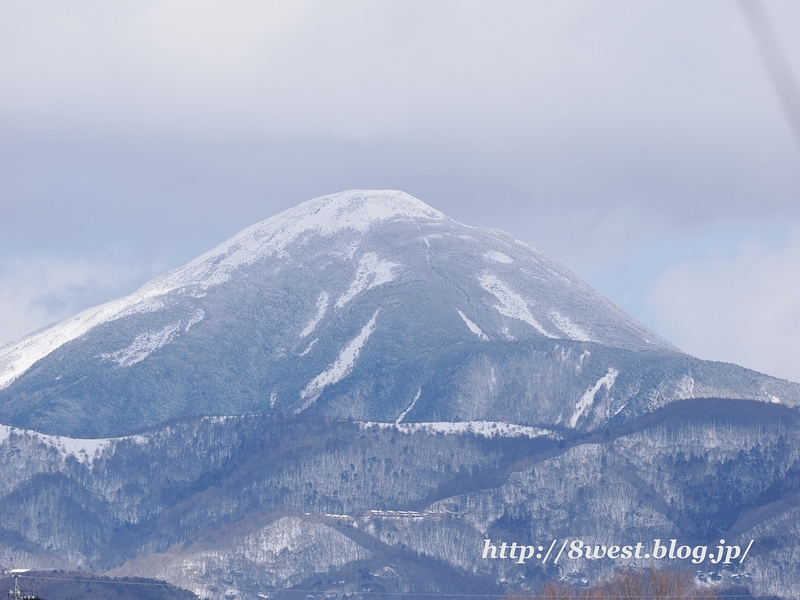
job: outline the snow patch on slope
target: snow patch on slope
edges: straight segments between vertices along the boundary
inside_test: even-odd
[[[314,346],[318,340],[318,338],[315,338],[315,339],[311,341],[305,349],[299,353],[299,356],[304,356],[309,353]]]
[[[336,301],[335,305],[337,309],[342,307],[348,302],[361,292],[392,281],[394,278],[394,268],[399,266],[399,264],[384,260],[379,260],[377,255],[373,253],[365,253],[360,259],[356,274],[347,291]]]
[[[515,262],[512,258],[499,251],[489,251],[483,255],[485,259],[500,263],[509,264]]]
[[[468,318],[462,311],[457,309],[457,311],[460,316],[471,332],[479,337],[481,340],[488,341],[489,338],[484,334],[480,327]]]
[[[350,373],[358,357],[363,346],[373,331],[379,310],[377,310],[368,323],[364,326],[359,334],[343,349],[334,363],[308,383],[306,387],[300,394],[300,398],[303,402],[299,408],[295,410],[295,415],[303,411],[315,401],[327,386],[338,382]]]
[[[321,523],[307,523],[295,516],[288,516],[279,519],[254,534],[246,536],[241,545],[244,558],[259,565],[272,565],[282,558],[285,563],[287,553],[291,559],[305,550],[312,555],[323,555],[327,557],[326,566],[343,564],[356,558],[368,558],[372,554],[336,530]],[[280,574],[285,578],[293,574],[296,569],[296,567]]]
[[[138,335],[130,346],[112,353],[105,353],[100,355],[101,358],[114,361],[120,366],[125,367],[131,366],[142,361],[153,352],[169,343],[173,338],[175,333],[180,327],[180,323],[168,326],[158,331],[152,332],[148,332]]]
[[[323,291],[318,298],[316,307],[317,311],[315,315],[312,319],[306,326],[300,334],[301,339],[311,334],[322,319],[326,313],[329,299],[329,296],[327,292]]]
[[[390,423],[382,422],[371,422],[363,421],[358,424],[363,429],[375,428],[384,429],[394,429],[402,433],[410,434],[420,432],[426,433],[461,434],[469,433],[486,437],[519,437],[523,436],[531,438],[546,437],[559,440],[560,436],[556,432],[539,428],[501,422],[489,421],[441,422]]]
[[[197,309],[193,315],[190,318],[184,328],[184,332],[188,332],[191,327],[196,324],[200,322],[205,316],[205,312],[201,309]]]
[[[613,368],[609,368],[607,373],[596,382],[593,387],[589,388],[583,395],[576,405],[575,409],[569,421],[569,426],[575,428],[579,420],[593,403],[597,393],[604,385],[608,392],[614,384],[616,378],[619,374],[619,371]]]
[[[688,374],[683,376],[676,386],[676,397],[679,399],[688,399],[694,397],[694,392],[695,380]]]
[[[407,414],[412,410],[419,399],[421,395],[421,388],[419,388],[414,398],[411,403],[399,416],[396,421],[396,424],[400,424]]]
[[[501,303],[493,307],[500,313],[505,316],[520,320],[527,323],[543,335],[550,338],[554,338],[558,337],[547,332],[536,320],[532,315],[529,310],[527,302],[518,294],[513,291],[504,283],[492,274],[484,274],[478,279],[483,289],[495,296]]]
[[[152,296],[160,294],[162,290],[153,284],[149,284],[130,296],[86,310],[73,317],[44,330],[30,335],[17,342],[0,348],[0,389],[5,388],[35,363],[61,346],[83,335],[98,325],[120,318],[130,309],[139,303],[149,300]],[[141,312],[149,312],[154,305],[150,304]]]
[[[120,312],[115,318],[122,318],[136,314],[156,312],[166,307],[164,301],[158,298],[148,298]]]
[[[73,457],[83,464],[90,464],[104,453],[106,449],[112,447],[117,438],[82,439],[48,435],[29,430],[0,425],[0,444],[4,443],[12,434],[27,437],[33,441],[57,450],[61,458]]]
[[[551,311],[550,316],[553,323],[569,338],[579,341],[592,342],[594,341],[584,330],[574,323],[567,317],[556,311]]]

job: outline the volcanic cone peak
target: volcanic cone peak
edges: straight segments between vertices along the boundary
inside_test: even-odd
[[[172,276],[176,284],[183,281],[208,285],[219,283],[227,279],[231,271],[265,257],[285,254],[291,244],[304,241],[313,236],[328,238],[346,231],[353,233],[363,234],[376,225],[400,219],[413,223],[417,220],[448,220],[443,214],[417,199],[401,191],[350,190],[310,200],[247,228],[232,238],[178,270]]]
[[[444,215],[417,199],[401,191],[350,190],[310,200],[251,226],[184,266],[154,279],[129,296],[87,310],[69,319],[0,348],[0,389],[7,386],[38,360],[66,343],[83,335],[98,325],[126,316],[133,312],[146,312],[162,304],[157,298],[178,290],[205,288],[225,283],[234,271],[266,257],[285,254],[287,246],[298,239],[313,235],[328,237],[346,230],[362,234],[375,224],[394,219],[447,219]]]
[[[116,435],[182,415],[213,415],[317,411],[330,416],[383,422],[462,419],[509,422],[527,426],[590,427],[699,392],[739,398],[753,393],[691,372],[689,358],[602,296],[549,256],[507,233],[462,225],[401,191],[350,191],[314,199],[250,227],[185,266],[152,281],[129,296],[92,309],[0,350],[0,422],[57,434]],[[783,399],[794,392],[771,387],[755,377],[749,386]]]

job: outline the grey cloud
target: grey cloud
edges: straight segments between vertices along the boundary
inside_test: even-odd
[[[771,227],[800,222],[800,157],[739,8],[730,2],[380,2],[283,2],[267,3],[161,0],[73,5],[44,1],[0,4],[0,86],[11,93],[0,96],[0,257],[70,256],[91,262],[98,256],[134,265],[136,274],[178,266],[248,225],[312,197],[348,188],[392,188],[405,190],[464,223],[506,229],[537,244],[645,319],[647,290],[660,270],[685,259],[687,246],[704,258],[709,240],[730,231],[747,238]],[[776,0],[766,5],[790,65],[800,65],[800,7]],[[130,274],[129,288],[140,282],[140,275]]]
[[[6,247],[91,249],[98,246],[124,251],[174,253],[176,259],[186,260],[244,227],[309,198],[337,190],[353,188],[397,188],[412,193],[460,221],[507,229],[573,263],[596,258],[600,251],[606,261],[647,237],[699,231],[710,225],[756,219],[800,219],[795,192],[800,186],[800,174],[792,171],[792,157],[766,162],[745,152],[718,151],[717,156],[643,143],[635,148],[599,139],[540,139],[499,148],[457,143],[453,140],[385,139],[368,143],[328,138],[253,139],[234,143],[157,140],[139,144],[108,140],[66,139],[46,144],[8,135],[3,140],[8,158],[3,179],[5,217],[0,223],[0,233]],[[607,235],[603,233],[613,221],[617,223]]]

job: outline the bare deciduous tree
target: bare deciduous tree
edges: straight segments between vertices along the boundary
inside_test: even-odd
[[[704,586],[698,582],[691,571],[648,568],[643,570],[625,569],[617,570],[610,578],[587,589],[579,589],[557,582],[548,582],[539,591],[531,593],[513,593],[508,596],[515,600],[649,600],[711,600],[719,597],[715,589]]]

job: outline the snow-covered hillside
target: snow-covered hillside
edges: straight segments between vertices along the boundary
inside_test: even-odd
[[[188,418],[133,436],[98,441],[57,438],[11,428],[0,430],[0,503],[0,562],[23,568],[84,569],[111,575],[159,578],[213,600],[297,597],[315,590],[329,598],[369,598],[387,588],[397,593],[492,594],[536,589],[544,578],[575,576],[595,581],[618,566],[648,567],[650,559],[589,560],[566,555],[555,565],[555,550],[548,561],[491,560],[481,555],[486,540],[547,547],[564,539],[592,544],[645,544],[672,539],[713,551],[721,538],[742,548],[753,542],[747,561],[724,565],[706,555],[701,565],[676,559],[658,561],[657,565],[688,568],[710,581],[747,585],[752,593],[793,598],[799,571],[797,566],[800,417],[796,411],[774,403],[720,400],[691,400],[676,403],[592,437],[573,430],[562,434],[489,422],[427,423],[353,423],[301,415]]]

